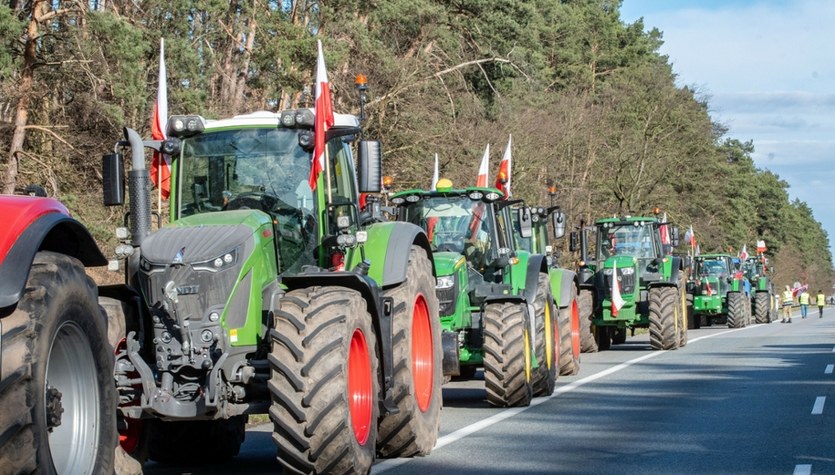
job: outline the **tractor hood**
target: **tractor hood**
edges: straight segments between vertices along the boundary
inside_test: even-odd
[[[460,267],[465,265],[466,261],[464,257],[461,254],[453,252],[435,252],[433,255],[437,276],[453,275]]]
[[[629,267],[634,267],[637,262],[636,258],[629,256],[611,256],[606,259],[603,268],[609,269],[614,268],[616,264],[618,269]]]

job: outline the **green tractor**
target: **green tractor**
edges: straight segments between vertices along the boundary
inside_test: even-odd
[[[497,406],[527,406],[533,396],[550,395],[554,391],[559,355],[559,338],[555,306],[551,290],[546,257],[515,248],[510,203],[498,189],[472,187],[455,190],[449,180],[441,179],[436,191],[408,190],[394,194],[390,200],[397,208],[397,219],[415,224],[426,230],[431,243],[437,278],[437,293],[440,304],[440,323],[443,330],[445,376],[469,379],[474,376],[478,367],[483,367],[488,403]]]
[[[764,255],[760,255],[747,258],[742,264],[742,271],[745,277],[750,283],[751,287],[753,318],[756,323],[769,323],[777,319],[778,312],[776,301],[776,295],[775,286],[769,275],[770,271],[767,260]]]
[[[176,463],[224,461],[238,454],[249,414],[270,414],[279,463],[290,473],[367,473],[376,457],[427,455],[436,443],[441,405],[442,351],[434,271],[429,240],[420,227],[404,222],[382,222],[359,210],[359,193],[380,191],[381,148],[379,142],[360,140],[356,164],[352,142],[363,133],[358,117],[338,113],[325,135],[324,172],[310,176],[316,133],[312,108],[259,113],[209,121],[199,116],[173,116],[167,124],[168,140],[145,140],[127,127],[115,153],[103,156],[106,205],[125,203],[123,150],[132,154],[128,177],[130,208],[116,256],[124,260],[125,283],[100,289],[116,343],[115,380],[119,395],[119,424],[122,446],[134,459]],[[170,224],[151,232],[150,181],[145,165],[145,147],[164,153],[171,158]]]
[[[521,207],[514,210],[513,216],[517,247],[532,254],[545,255],[548,263],[548,273],[551,285],[551,291],[559,310],[557,319],[560,339],[559,371],[561,375],[574,375],[580,372],[580,313],[577,299],[579,282],[576,273],[568,269],[559,267],[556,255],[553,251],[549,239],[548,224],[550,220],[552,230],[556,239],[560,239],[565,233],[565,215],[560,210],[559,206],[546,207]]]
[[[692,302],[692,312],[691,319],[693,328],[699,328],[703,325],[711,325],[716,321],[724,321],[730,328],[737,328],[745,326],[750,322],[751,308],[747,283],[736,270],[733,256],[726,254],[701,254],[693,258],[692,270],[688,284],[688,300]]]
[[[592,320],[592,330],[598,350],[608,350],[612,344],[625,343],[627,331],[636,328],[649,328],[650,342],[653,349],[668,350],[685,346],[687,342],[686,299],[686,274],[681,257],[670,255],[671,248],[678,242],[677,229],[671,228],[672,246],[662,244],[660,228],[669,224],[660,222],[657,218],[626,216],[596,220],[595,227],[597,235],[594,277],[595,296]]]

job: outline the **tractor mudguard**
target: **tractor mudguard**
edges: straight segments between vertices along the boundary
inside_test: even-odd
[[[414,244],[424,249],[432,262],[432,270],[433,276],[437,275],[429,241],[425,233],[419,226],[404,222],[384,222],[370,225],[366,228],[368,239],[364,246],[365,258],[370,262],[370,268],[368,274],[381,288],[388,288],[399,284],[405,281],[410,248]],[[361,253],[355,249],[350,254],[347,268],[355,268],[362,260]]]
[[[85,227],[70,216],[66,208],[56,200],[45,198],[11,197],[4,197],[0,203],[0,212],[8,226],[0,240],[0,308],[11,306],[19,300],[28,277],[30,267],[36,253],[41,250],[53,251],[77,258],[86,266],[102,266],[107,264],[107,260]]]
[[[524,294],[526,301],[532,304],[536,299],[536,295],[537,291],[539,274],[548,272],[547,260],[544,255],[533,254],[528,257],[525,280]]]
[[[562,268],[550,268],[549,272],[552,294],[557,301],[558,307],[565,308],[569,305],[572,292],[577,280],[577,274],[570,270]]]

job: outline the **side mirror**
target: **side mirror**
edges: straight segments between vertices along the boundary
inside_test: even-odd
[[[382,156],[382,149],[381,142],[377,141],[360,141],[359,146],[358,175],[358,184],[360,193],[379,193],[382,189],[382,172],[381,168]]]
[[[555,239],[558,239],[564,236],[566,229],[566,223],[565,214],[558,210],[552,213],[551,217],[553,230]]]
[[[119,153],[105,154],[102,158],[103,192],[103,202],[104,206],[120,206],[124,204],[125,200],[125,174],[123,158],[122,154]]]
[[[671,240],[671,244],[674,248],[678,246],[680,242],[679,231],[678,227],[674,226],[671,226],[670,232]]]
[[[526,207],[522,207],[517,210],[518,215],[518,219],[520,230],[520,234],[522,238],[530,238],[532,235],[532,217],[530,208]]]
[[[569,234],[569,251],[572,252],[576,252],[579,248],[579,233],[576,231],[574,231]]]

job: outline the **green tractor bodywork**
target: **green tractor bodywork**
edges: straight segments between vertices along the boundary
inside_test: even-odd
[[[556,256],[550,244],[549,233],[549,221],[555,238],[560,239],[565,233],[565,216],[556,205],[548,208],[540,207],[522,207],[513,209],[514,234],[518,248],[534,254],[545,255],[548,263],[548,273],[552,293],[559,309],[558,315],[560,375],[574,375],[580,371],[580,312],[577,299],[579,286],[577,274],[571,270],[559,267]]]
[[[636,328],[648,328],[653,349],[675,349],[687,343],[685,272],[680,257],[669,255],[669,247],[661,243],[660,226],[667,226],[654,217],[624,217],[597,220],[595,224],[597,235],[594,282],[596,292],[592,322],[597,348],[601,350],[608,349],[612,343],[623,343],[626,338],[626,331]],[[619,309],[613,302],[613,291],[618,291],[622,300],[622,304]]]
[[[548,282],[548,268],[545,256],[516,248],[512,231],[512,219],[508,201],[502,200],[503,194],[494,188],[467,188],[463,189],[442,189],[438,191],[408,190],[394,194],[390,201],[397,206],[398,220],[414,223],[426,231],[431,243],[437,278],[436,290],[440,305],[439,317],[443,331],[444,351],[444,375],[452,377],[473,378],[477,368],[483,366],[489,403],[501,406],[528,405],[531,396],[552,394],[556,375],[556,357],[553,353],[556,348],[554,318],[556,311]]]
[[[736,269],[735,258],[728,254],[701,254],[693,258],[693,266],[688,283],[688,299],[692,301],[691,328],[699,328],[703,325],[711,325],[714,320],[724,320],[730,327],[734,328],[747,325],[750,320],[750,303],[745,303],[750,293],[750,286]]]
[[[753,318],[756,323],[769,323],[776,320],[778,312],[776,301],[776,293],[774,284],[770,277],[768,262],[764,255],[760,255],[747,258],[742,264],[742,271],[745,278],[750,282],[751,288],[751,302]]]
[[[314,135],[314,112],[308,108],[277,113],[262,112],[214,121],[195,116],[172,116],[166,141],[144,141],[130,128],[116,147],[132,152],[132,166],[127,175],[130,193],[130,230],[116,254],[125,258],[126,284],[102,289],[101,294],[115,303],[108,316],[122,331],[116,361],[123,448],[135,458],[174,462],[209,458],[219,461],[238,454],[247,414],[271,414],[279,462],[293,472],[368,470],[374,458],[427,454],[435,444],[441,400],[441,346],[433,265],[427,235],[416,225],[372,219],[359,210],[359,192],[379,192],[381,152],[379,142],[361,141],[356,164],[351,143],[362,133],[357,117],[337,114],[325,138],[327,163],[312,190],[309,182]],[[150,231],[149,172],[143,168],[145,147],[166,152],[171,158],[170,225]],[[123,159],[119,153],[104,156],[105,204],[124,203]]]

